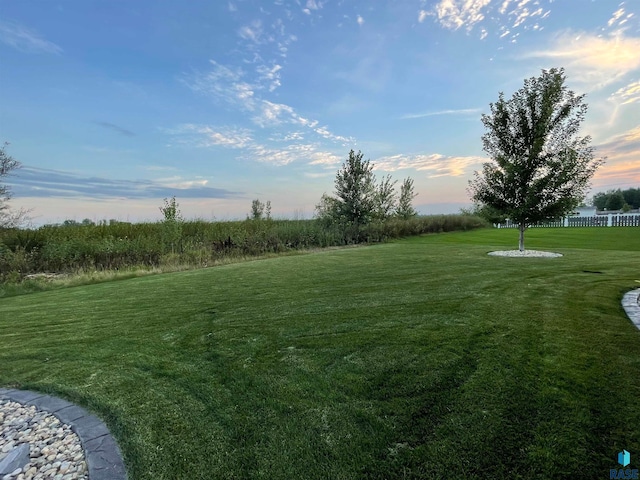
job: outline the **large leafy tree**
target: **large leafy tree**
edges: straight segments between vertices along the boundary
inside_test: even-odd
[[[482,138],[484,151],[491,157],[491,161],[484,164],[481,173],[476,172],[475,177],[470,183],[470,191],[473,201],[502,213],[519,225],[519,250],[524,251],[524,232],[527,227],[538,222],[556,219],[568,214],[584,199],[590,180],[604,160],[595,158],[590,136],[581,137],[578,133],[587,110],[583,95],[577,96],[566,87],[564,69],[543,70],[540,76],[525,80],[523,88],[517,91],[510,100],[505,100],[502,91],[497,102],[490,104],[491,114],[481,116],[486,132]]]

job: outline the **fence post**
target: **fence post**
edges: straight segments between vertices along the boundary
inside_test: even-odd
[[[568,227],[568,218],[566,215],[563,220],[563,227]]]
[[[612,226],[612,218],[613,216],[610,212],[608,215],[607,226],[610,227]]]

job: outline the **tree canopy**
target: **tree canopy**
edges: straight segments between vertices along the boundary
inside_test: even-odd
[[[587,110],[583,95],[578,96],[566,87],[564,69],[543,70],[541,75],[524,80],[524,86],[507,101],[500,91],[498,102],[490,104],[491,113],[481,116],[487,132],[482,136],[483,148],[492,160],[483,164],[482,173],[476,172],[475,177],[470,183],[470,191],[473,202],[486,206],[504,215],[519,225],[520,229],[519,249],[524,251],[524,231],[529,225],[562,217],[577,207],[584,198],[589,186],[590,180],[599,166],[603,163],[603,159],[595,159],[589,136],[582,137],[578,134]]]
[[[640,188],[631,188],[624,190],[610,190],[606,192],[601,192],[593,196],[593,205],[599,210],[614,210],[623,209],[626,205],[630,208],[636,209],[640,207]]]
[[[348,157],[336,174],[335,183],[335,196],[324,194],[316,208],[316,216],[319,220],[327,225],[339,226],[350,232],[348,236],[358,239],[361,227],[373,222],[383,221],[394,216],[406,219],[417,214],[412,205],[412,200],[416,195],[413,189],[413,180],[409,177],[402,182],[399,196],[395,191],[396,181],[389,175],[384,176],[378,184],[373,173],[374,165],[368,160],[364,160],[364,155],[359,150],[357,153],[351,150]]]
[[[364,160],[362,152],[355,153],[352,149],[347,159],[335,176],[335,190],[338,201],[337,205],[339,217],[356,226],[366,224],[371,220],[375,207],[375,198],[376,194],[375,179],[373,172],[373,166],[369,160]]]

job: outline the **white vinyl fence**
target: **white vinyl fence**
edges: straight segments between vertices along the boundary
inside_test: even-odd
[[[546,222],[529,226],[532,227],[606,227],[627,226],[640,227],[640,213],[623,213],[621,214],[612,214],[588,216],[576,216],[566,217],[560,220],[552,222]],[[501,224],[496,224],[496,228],[517,228],[518,224],[508,220]]]

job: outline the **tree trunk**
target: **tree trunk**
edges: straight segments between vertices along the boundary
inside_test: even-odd
[[[522,223],[520,223],[519,228],[519,251],[524,251],[524,235],[525,225]]]

